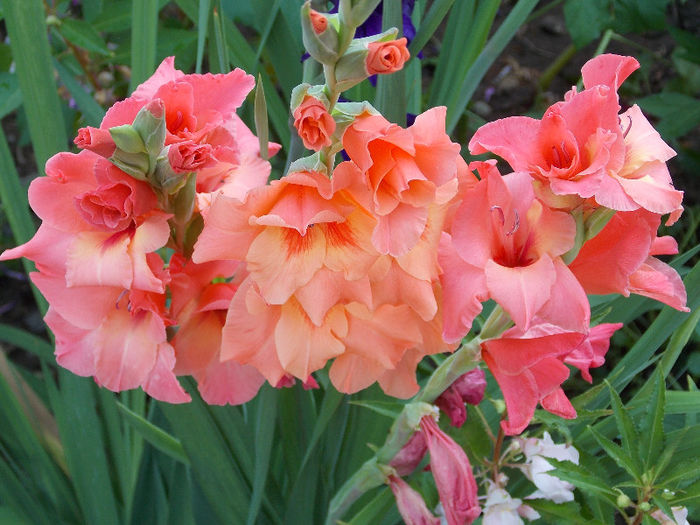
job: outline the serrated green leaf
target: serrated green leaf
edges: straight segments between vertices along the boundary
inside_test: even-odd
[[[189,466],[189,460],[179,440],[165,431],[131,410],[121,403],[117,402],[116,405],[127,423],[133,428],[147,441],[156,448],[170,457]]]
[[[638,441],[639,435],[632,419],[628,413],[615,389],[606,381],[610,395],[611,404],[619,432],[621,437],[622,448],[626,451],[634,465],[633,472],[641,473],[641,464],[638,453]]]
[[[636,479],[641,478],[641,471],[632,458],[630,453],[606,438],[593,428],[589,426],[588,429],[593,435],[596,440],[610,458],[611,458],[624,470]]]
[[[71,18],[64,18],[58,27],[59,33],[67,40],[76,46],[105,56],[111,55],[112,53],[99,33],[90,22]]]
[[[672,488],[680,483],[691,481],[700,478],[700,458],[689,458],[675,463],[666,469],[664,473],[658,479],[658,483],[668,488]]]
[[[664,377],[661,368],[657,367],[654,377],[654,385],[650,391],[650,395],[647,403],[648,409],[647,415],[643,420],[640,430],[639,452],[643,463],[648,470],[659,456],[663,444],[664,434],[663,424],[665,404],[665,396],[666,390]]]
[[[609,481],[598,477],[584,468],[569,461],[560,461],[550,458],[546,460],[556,468],[547,473],[571,483],[578,488],[582,490],[588,490],[600,495],[605,496],[605,501],[613,504],[617,496],[616,492],[610,488]]]
[[[673,499],[671,502],[672,505],[688,506],[700,504],[700,480],[699,480],[677,492],[678,497]]]
[[[586,525],[590,525],[591,521],[581,516],[581,510],[579,504],[574,501],[562,503],[558,503],[545,499],[527,499],[527,505],[531,507],[544,517],[556,520],[554,523],[565,523]],[[557,521],[557,517],[566,521]],[[553,523],[551,520],[549,523]]]
[[[688,431],[688,426],[676,432],[668,434],[665,438],[664,447],[663,451],[654,465],[654,471],[657,477],[660,475],[665,475],[665,470],[670,463],[679,445],[684,438]]]

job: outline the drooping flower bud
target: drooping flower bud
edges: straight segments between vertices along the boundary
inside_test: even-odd
[[[461,376],[434,402],[440,409],[447,414],[450,419],[452,426],[461,427],[466,420],[467,414],[464,402],[474,405],[478,405],[483,398],[486,386],[486,381],[484,371],[480,369],[474,369]]]
[[[388,483],[395,497],[398,509],[406,525],[440,525],[440,519],[434,516],[427,508],[422,496],[409,485],[400,477],[392,475],[388,477]]]
[[[457,525],[470,524],[478,517],[481,512],[477,497],[477,487],[469,460],[463,449],[450,437],[441,430],[434,419],[428,415],[421,419],[420,428],[424,434],[430,455],[430,466],[446,516],[448,525]]]
[[[389,464],[401,476],[406,476],[412,473],[424,457],[427,451],[427,445],[423,432],[419,431],[413,434],[409,440],[394,457]]]

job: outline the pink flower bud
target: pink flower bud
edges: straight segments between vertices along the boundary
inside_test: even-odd
[[[424,434],[430,454],[430,465],[448,525],[459,525],[470,524],[478,517],[481,512],[477,497],[478,491],[470,463],[464,450],[450,437],[441,430],[434,419],[428,415],[421,419],[420,426]]]
[[[413,472],[425,455],[427,449],[427,445],[424,434],[420,431],[414,433],[409,440],[391,461],[389,465],[395,469],[400,476],[406,476]]]
[[[395,72],[401,69],[406,61],[410,58],[410,54],[406,46],[408,42],[406,38],[399,39],[386,42],[370,42],[368,45],[368,54],[365,62],[366,70],[369,75],[380,74],[387,74]]]
[[[328,22],[327,18],[320,13],[312,9],[311,8],[309,15],[310,19],[314,32],[318,35],[322,34],[326,30],[328,26]]]
[[[406,525],[440,525],[440,519],[436,517],[428,510],[424,501],[420,494],[407,484],[404,480],[399,477],[391,475],[388,479],[390,487],[396,499],[398,509]]]
[[[212,159],[212,148],[210,144],[197,144],[191,141],[186,141],[177,143],[171,145],[168,150],[168,160],[174,172],[179,173],[184,173],[193,172],[206,166]]]
[[[106,158],[111,157],[115,150],[116,146],[110,134],[109,130],[96,128],[88,126],[78,130],[78,134],[74,141],[77,147],[81,149],[86,149]]]
[[[312,96],[307,95],[293,113],[294,119],[294,125],[306,148],[316,151],[318,151],[323,147],[328,146],[332,143],[331,138],[336,128],[336,124],[333,118],[328,112],[323,102]]]
[[[485,375],[482,369],[474,369],[461,376],[434,402],[440,409],[447,414],[453,427],[461,427],[466,420],[467,412],[464,403],[466,402],[473,405],[477,405],[482,401],[486,385]]]

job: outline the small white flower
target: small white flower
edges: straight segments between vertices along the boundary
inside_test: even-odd
[[[690,525],[688,519],[687,521],[688,511],[686,507],[672,507],[671,509],[673,513],[673,518],[669,517],[659,509],[655,511],[651,514],[651,517],[658,521],[662,525]]]
[[[498,484],[489,481],[489,487],[487,491],[487,499],[484,506],[483,513],[483,525],[525,525],[521,517],[531,520],[539,519],[540,515],[533,509],[527,505],[523,505],[522,500],[518,498],[512,498],[510,495],[502,486],[506,484],[508,479],[504,474],[500,474],[498,480]]]
[[[575,464],[579,464],[579,453],[573,446],[562,444],[555,444],[547,431],[542,439],[532,438],[520,441],[520,446],[526,457],[526,463],[520,467],[526,477],[534,483],[538,490],[531,494],[527,499],[544,498],[558,503],[562,503],[574,500],[573,491],[575,487],[569,483],[547,473],[555,468],[545,458],[551,458],[561,461],[571,461]]]

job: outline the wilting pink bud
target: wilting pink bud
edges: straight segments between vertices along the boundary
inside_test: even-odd
[[[452,426],[461,427],[466,420],[467,413],[464,402],[474,405],[478,405],[483,398],[486,386],[486,381],[484,371],[480,369],[474,369],[461,376],[434,402],[440,409],[447,414],[451,422]]]
[[[303,382],[302,386],[305,390],[318,389],[319,387],[318,383],[312,375],[309,375],[307,379]]]
[[[389,465],[395,469],[400,476],[406,476],[413,472],[425,455],[427,448],[427,444],[423,432],[418,431],[414,433],[409,440],[397,454],[393,458]]]
[[[420,426],[424,434],[430,454],[430,465],[448,525],[459,525],[470,524],[478,517],[481,512],[477,497],[477,487],[470,463],[464,450],[450,437],[441,430],[434,419],[428,415],[421,419]]]
[[[106,158],[108,158],[114,153],[116,146],[110,134],[109,130],[96,128],[90,126],[78,129],[78,134],[74,141],[77,147],[81,149],[86,149]]]
[[[436,517],[428,510],[424,501],[420,494],[408,485],[404,480],[399,477],[393,475],[388,477],[390,487],[396,499],[398,509],[406,525],[440,525],[440,519]]]
[[[461,376],[453,383],[452,388],[456,389],[464,401],[472,405],[477,405],[482,401],[486,387],[486,380],[484,371],[477,368],[465,373]]]
[[[435,403],[449,418],[452,426],[460,428],[465,423],[467,416],[466,408],[463,400],[459,393],[453,384],[436,399]]]
[[[205,166],[211,161],[212,149],[211,145],[207,144],[199,144],[189,141],[177,143],[171,145],[168,150],[168,160],[173,170],[177,173],[184,173],[193,172]]]

